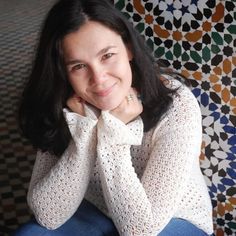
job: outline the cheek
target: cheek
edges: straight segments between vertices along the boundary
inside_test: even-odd
[[[75,93],[78,94],[82,93],[84,91],[85,87],[84,83],[80,83],[82,82],[80,81],[76,78],[70,77],[69,81]]]
[[[123,68],[123,77],[125,81],[124,82],[128,85],[126,86],[131,86],[132,82],[132,71],[130,65],[131,64],[127,64],[125,68]]]
[[[130,64],[128,60],[124,60],[126,61],[123,61],[123,63],[115,63],[117,64],[113,65],[113,69],[119,77],[123,79],[126,84],[131,84],[132,82],[132,72]]]

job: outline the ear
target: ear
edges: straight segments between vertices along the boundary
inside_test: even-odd
[[[133,55],[131,51],[129,49],[128,51],[128,55],[129,61],[132,61],[133,57]]]
[[[129,61],[132,61],[133,57],[133,55],[131,51],[129,51],[128,54]]]
[[[130,44],[126,45],[126,48],[129,61],[132,61],[133,57],[133,53],[132,53],[130,45],[128,45]]]

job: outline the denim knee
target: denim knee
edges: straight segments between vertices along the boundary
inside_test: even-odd
[[[13,236],[43,236],[47,236],[51,235],[48,233],[51,232],[47,229],[39,225],[35,220],[31,220],[31,221],[19,227],[12,235]]]

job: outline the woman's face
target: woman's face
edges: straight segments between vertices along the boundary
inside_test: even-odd
[[[112,110],[118,106],[128,94],[132,81],[132,74],[129,61],[132,59],[132,54],[123,42],[121,36],[100,23],[93,21],[88,21],[78,30],[67,35],[63,40],[62,45],[68,76],[75,93],[85,101],[102,110]]]

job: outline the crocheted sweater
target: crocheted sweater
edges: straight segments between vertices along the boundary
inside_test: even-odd
[[[186,219],[209,234],[213,234],[212,211],[210,199],[199,165],[199,159],[202,136],[201,115],[198,103],[188,88],[182,85],[173,97],[173,103],[155,127],[148,132],[143,133],[143,124],[140,117],[126,125],[107,111],[102,111],[99,116],[89,105],[85,107],[86,117],[64,110],[66,119],[73,138],[68,148],[59,159],[55,156],[38,151],[28,192],[28,202],[38,222],[49,229],[55,229],[67,221],[75,213],[84,197],[91,202],[112,219],[121,235],[132,236],[155,236],[167,225],[171,218],[175,217]]]

